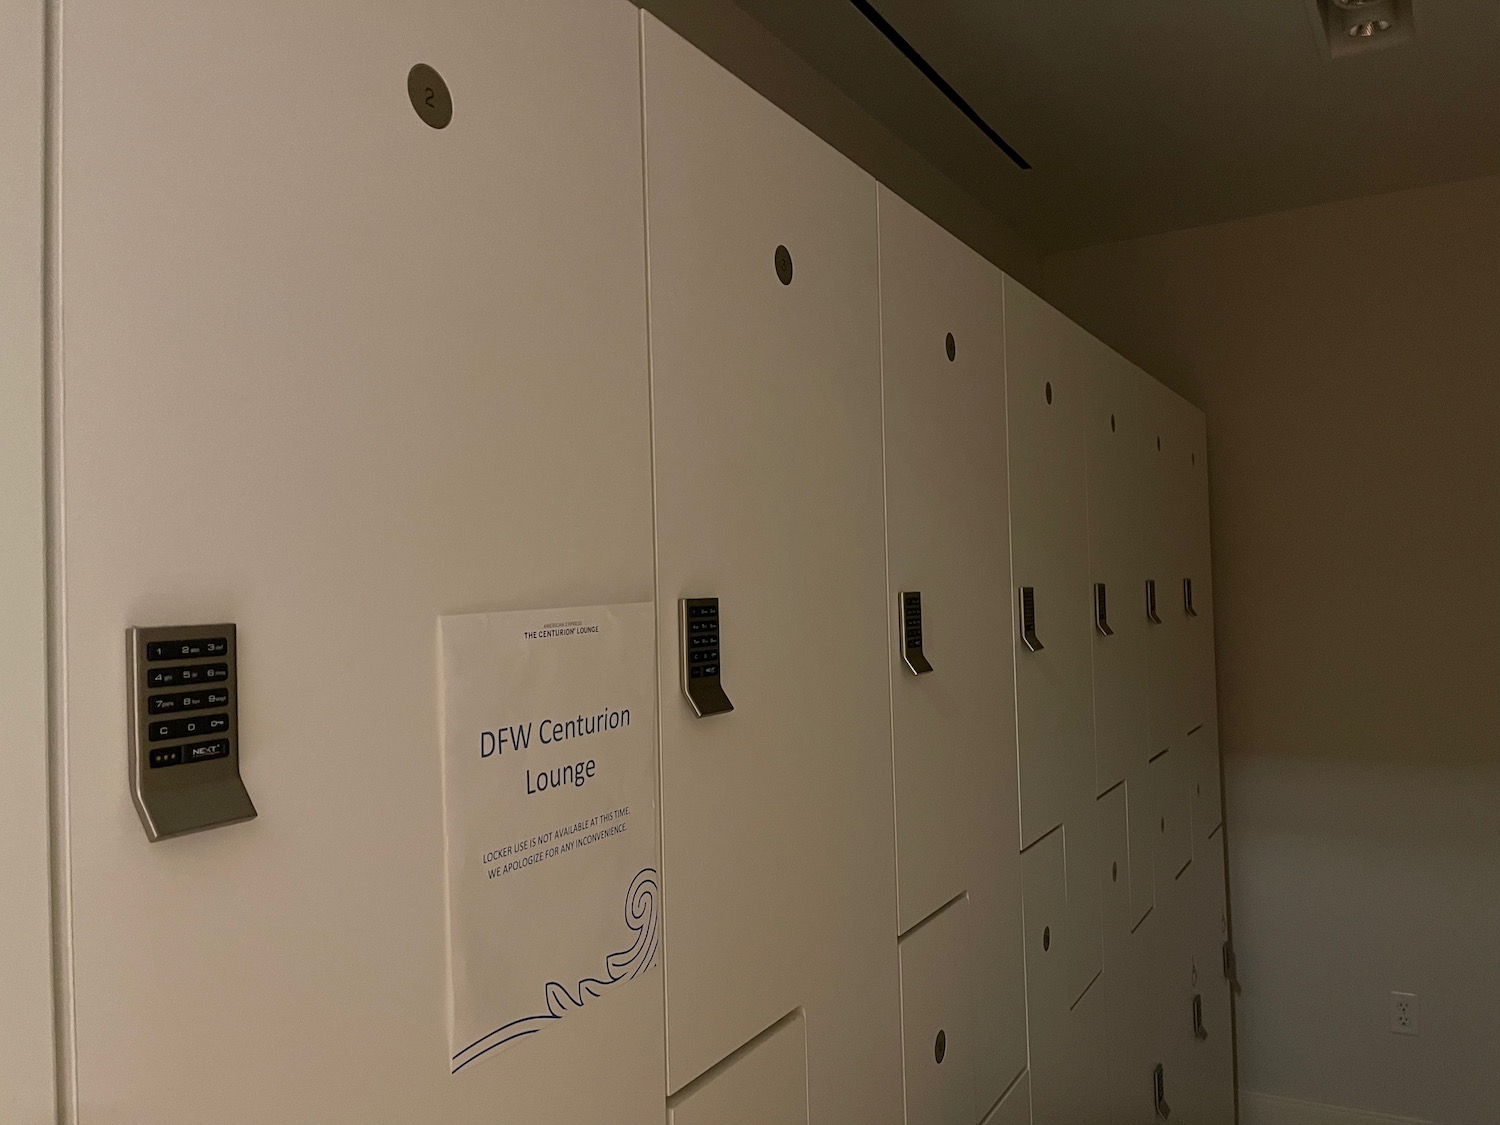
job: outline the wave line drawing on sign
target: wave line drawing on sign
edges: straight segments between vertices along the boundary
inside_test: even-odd
[[[453,1057],[452,1073],[456,1073],[488,1052],[522,1037],[536,1033],[543,1022],[561,1019],[570,1011],[583,1007],[589,998],[598,999],[610,987],[635,978],[654,965],[660,942],[660,926],[657,875],[655,868],[645,868],[634,877],[627,892],[625,902],[625,925],[637,935],[629,948],[608,955],[605,960],[608,979],[587,978],[578,982],[572,993],[558,981],[547,982],[544,989],[547,1012],[511,1021],[477,1040]]]

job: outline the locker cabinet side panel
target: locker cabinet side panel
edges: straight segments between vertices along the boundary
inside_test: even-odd
[[[382,5],[376,20],[358,3],[216,5],[71,2],[61,26],[61,244],[67,716],[80,1125],[130,1120],[165,1125],[476,1123],[505,1114],[528,1123],[664,1119],[661,977],[657,973],[450,1077],[436,618],[465,611],[649,600],[653,591],[637,11],[622,0]],[[261,815],[253,822],[150,845],[127,790],[124,633],[129,625],[237,622],[242,775]],[[417,61],[435,65],[454,94],[453,122],[437,132],[412,112],[406,76]],[[551,941],[546,918],[524,940]]]
[[[679,694],[675,645],[661,650],[663,862],[670,1088],[680,1089],[794,1007],[806,1011],[809,1110],[813,1122],[898,1120],[901,1102],[889,677],[887,669],[875,184],[870,178],[649,16],[645,18],[645,81],[659,609],[665,638],[680,596],[720,598],[722,683],[735,711],[700,720]]]
[[[881,284],[890,611],[898,881],[901,932],[905,933],[959,893],[966,893],[974,941],[966,947],[967,964],[957,966],[976,996],[977,1087],[987,1109],[1025,1068],[1025,1005],[1021,931],[1020,862],[1013,835],[1018,816],[1011,649],[1003,640],[1010,626],[1001,273],[897,197],[881,188]],[[905,664],[898,596],[904,589],[921,591],[924,649],[934,671],[918,676]]]

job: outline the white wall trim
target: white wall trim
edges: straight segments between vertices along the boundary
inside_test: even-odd
[[[1240,1125],[1433,1125],[1433,1123],[1414,1118],[1398,1117],[1249,1091],[1240,1091]]]

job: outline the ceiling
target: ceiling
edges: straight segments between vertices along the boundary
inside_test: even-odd
[[[877,0],[873,6],[1033,168],[1021,171],[847,0],[737,0],[741,7],[900,137],[1044,252],[1089,245],[1301,206],[1500,172],[1500,5],[1493,0],[1415,0],[1413,39],[1404,43],[1331,60],[1311,0]]]

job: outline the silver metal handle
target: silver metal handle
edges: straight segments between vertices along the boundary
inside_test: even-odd
[[[1162,621],[1157,612],[1156,584],[1154,579],[1146,579],[1146,616],[1150,622],[1160,625]]]
[[[1036,630],[1035,596],[1033,587],[1025,586],[1019,588],[1021,638],[1028,649],[1033,652],[1040,652],[1044,647],[1037,635]]]
[[[1183,580],[1183,592],[1185,613],[1190,617],[1196,617],[1198,614],[1194,606],[1193,598],[1192,581],[1191,577],[1185,577]]]
[[[1206,1041],[1209,1037],[1203,1021],[1203,1006],[1201,994],[1194,994],[1192,1006],[1193,1022],[1193,1031],[1196,1038],[1200,1041]]]
[[[1232,991],[1237,994],[1242,991],[1237,972],[1237,959],[1230,941],[1223,942],[1223,975],[1230,984]]]
[[[1164,1066],[1158,1063],[1153,1073],[1153,1086],[1155,1109],[1158,1119],[1163,1120],[1168,1120],[1170,1116],[1170,1108],[1165,1098]]]
[[[1107,621],[1107,592],[1105,583],[1095,583],[1094,588],[1094,601],[1096,628],[1102,636],[1108,637],[1113,635],[1113,631]]]
[[[898,612],[901,616],[903,640],[903,660],[914,675],[921,675],[932,672],[933,668],[923,653],[923,639],[921,593],[916,591],[909,592],[902,591],[898,596]]]

